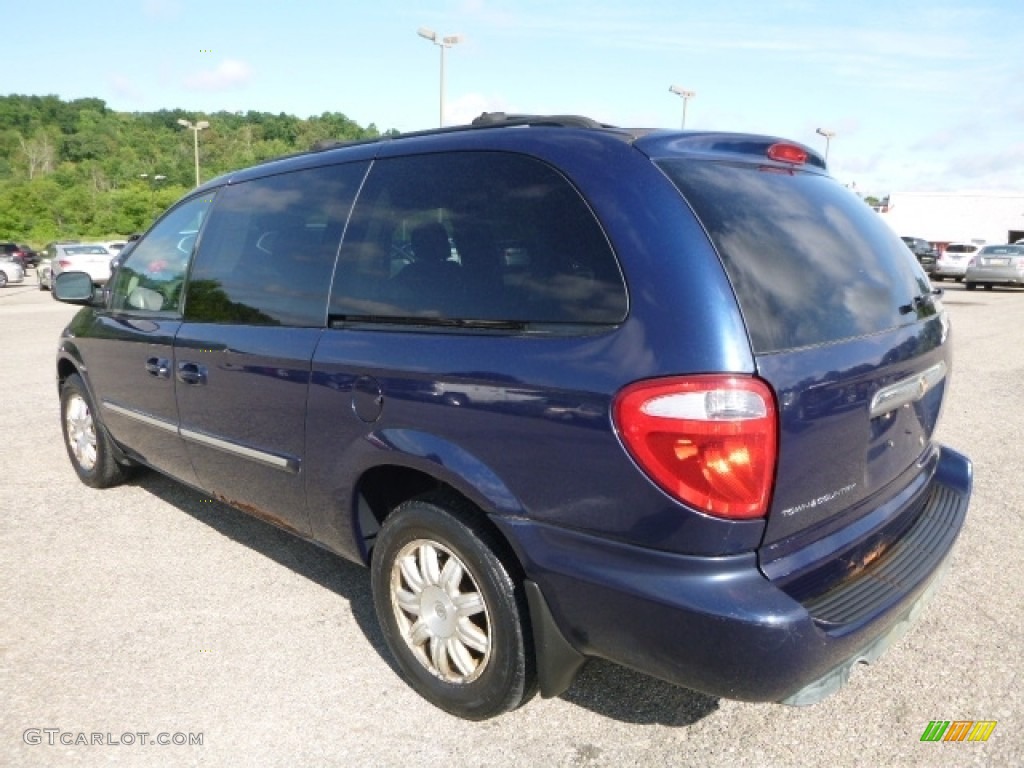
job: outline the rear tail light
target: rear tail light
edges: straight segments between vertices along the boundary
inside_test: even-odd
[[[62,268],[66,268],[71,266],[72,265],[72,261],[67,259],[61,259],[58,263]]]
[[[710,515],[733,519],[757,518],[766,515],[773,486],[777,454],[777,416],[773,393],[763,381],[751,377],[724,375],[662,378],[630,385],[619,393],[614,404],[614,422],[623,443],[637,464],[656,484],[673,497]]]

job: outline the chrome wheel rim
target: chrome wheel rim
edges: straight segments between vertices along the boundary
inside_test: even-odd
[[[463,562],[447,548],[433,541],[419,539],[409,543],[401,550],[392,567],[390,585],[391,603],[402,638],[418,662],[432,674],[446,682],[456,684],[470,683],[481,675],[490,660],[492,648],[491,625],[486,604],[476,582]]]
[[[67,439],[69,448],[74,457],[77,464],[85,471],[92,471],[95,466],[97,458],[97,443],[94,423],[88,403],[79,394],[74,394],[69,398],[66,413]]]

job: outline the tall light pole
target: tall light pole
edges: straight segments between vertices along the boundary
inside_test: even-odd
[[[682,87],[674,85],[669,86],[669,92],[680,96],[683,100],[683,107],[681,128],[685,129],[686,122],[687,106],[688,100],[695,97],[696,95],[695,91],[683,89]]]
[[[826,139],[826,148],[824,158],[827,165],[829,155],[830,143],[831,139],[837,134],[833,131],[832,131],[821,128],[817,128],[816,133],[822,136]]]
[[[440,47],[440,94],[439,117],[439,127],[443,127],[444,123],[445,101],[445,52],[447,48],[450,48],[462,41],[461,35],[441,36],[433,30],[425,27],[420,27],[417,31],[418,35],[426,39]]]
[[[209,127],[208,121],[199,121],[194,124],[187,120],[178,118],[177,123],[182,126],[193,131],[194,135],[194,151],[195,165],[196,187],[200,185],[199,159],[198,146],[198,132]]]

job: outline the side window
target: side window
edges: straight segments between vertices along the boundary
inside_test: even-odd
[[[205,228],[189,279],[185,308],[186,321],[198,322],[321,327],[325,321],[328,293],[338,245],[356,193],[369,165],[365,161],[303,170],[231,185],[221,191]]]
[[[332,290],[330,310],[332,321],[401,322],[419,318],[508,323],[616,324],[624,319],[627,307],[626,288],[617,262],[598,221],[574,187],[554,169],[533,157],[503,152],[453,152],[377,160],[356,204],[341,250]]]
[[[191,199],[169,210],[133,248],[116,273],[115,283],[111,291],[110,308],[117,311],[176,312],[180,310],[183,284],[197,235],[213,198],[212,193]]]

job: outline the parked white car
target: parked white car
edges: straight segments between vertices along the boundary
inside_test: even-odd
[[[55,253],[51,261],[48,281],[51,286],[56,277],[63,272],[76,271],[83,271],[89,274],[94,284],[99,285],[105,284],[111,276],[111,261],[113,256],[104,245],[92,243],[83,243],[79,244],[62,244],[54,246]]]
[[[974,243],[960,242],[955,242],[949,244],[938,257],[933,271],[930,276],[934,280],[941,281],[948,277],[954,279],[958,282],[962,281],[966,272],[968,264],[982,246]]]
[[[0,257],[0,288],[4,287],[9,284],[15,284],[23,282],[24,278],[24,270],[20,264],[12,258],[6,257]]]

